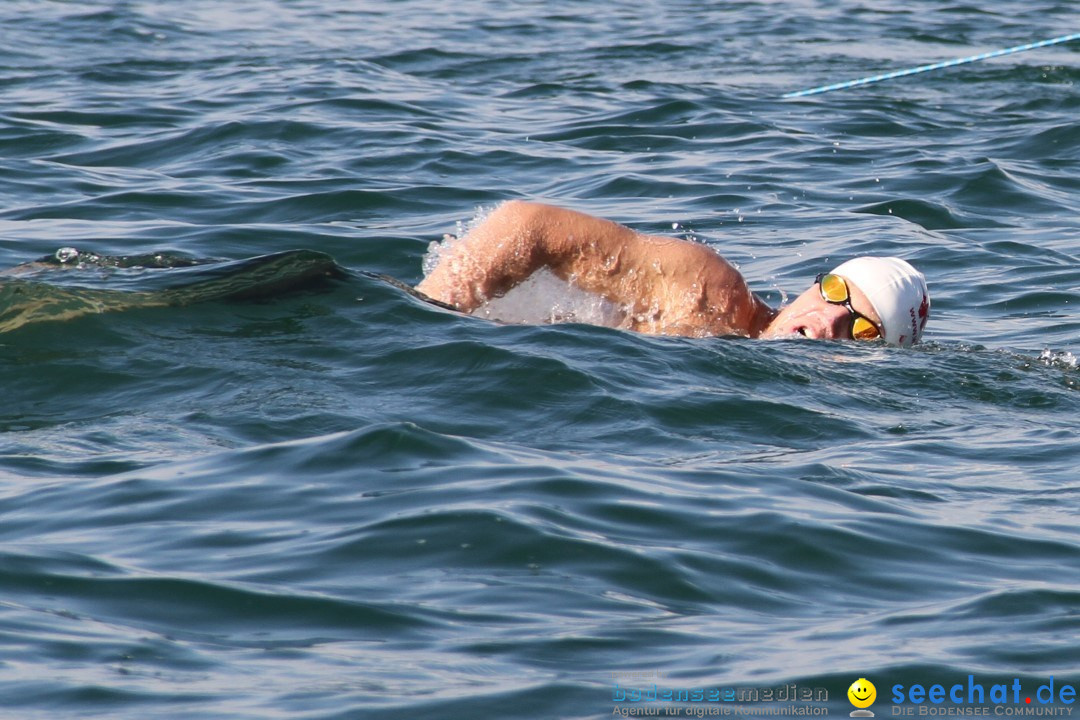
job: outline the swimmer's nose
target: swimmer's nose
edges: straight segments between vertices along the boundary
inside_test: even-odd
[[[845,306],[828,303],[822,313],[822,318],[825,324],[824,329],[827,333],[826,337],[833,339],[845,338],[850,337],[850,315]]]

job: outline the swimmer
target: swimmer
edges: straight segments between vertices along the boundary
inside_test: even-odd
[[[909,347],[920,339],[929,316],[930,302],[924,276],[904,260],[893,257],[857,257],[817,276],[811,286],[788,305],[776,311],[751,291],[741,273],[708,246],[674,238],[641,234],[613,222],[555,206],[517,200],[504,203],[464,236],[444,249],[437,264],[415,290],[462,312],[472,312],[491,299],[500,297],[542,268],[584,290],[626,309],[625,327],[645,333],[697,337],[739,335],[754,338],[881,339],[894,346]]]

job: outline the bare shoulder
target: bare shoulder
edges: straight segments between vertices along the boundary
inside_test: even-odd
[[[733,335],[755,336],[759,334],[766,317],[771,317],[771,311],[750,289],[742,273],[711,246],[698,242],[661,236],[641,235],[630,251],[638,257],[626,259],[641,281],[638,285],[641,311],[634,328],[647,332],[695,336]]]

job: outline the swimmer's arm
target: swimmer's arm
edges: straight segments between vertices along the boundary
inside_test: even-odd
[[[641,295],[645,267],[653,255],[660,256],[664,247],[674,247],[682,242],[668,238],[649,238],[617,223],[559,207],[523,201],[509,201],[498,207],[480,224],[444,251],[437,266],[417,287],[419,291],[467,312],[474,310],[488,299],[500,296],[543,267],[565,279],[571,278],[584,289],[601,294],[616,302],[627,303]],[[619,281],[638,277],[634,287]]]
[[[576,286],[628,308],[634,317],[641,316],[644,327],[670,327],[673,334],[718,334],[730,332],[756,335],[772,312],[750,292],[741,274],[708,246],[673,238],[641,234],[616,223],[563,208],[518,200],[503,204],[451,248],[417,290],[465,311],[472,311],[489,298],[500,296],[541,268],[547,268],[561,278],[573,281]]]

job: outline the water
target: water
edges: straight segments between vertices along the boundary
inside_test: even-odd
[[[847,686],[862,676],[878,685],[877,716],[893,715],[893,685],[1020,682],[1029,697],[1043,684],[1080,685],[1080,537],[1077,526],[1080,145],[1077,46],[1073,44],[806,100],[780,101],[783,92],[1046,38],[1075,29],[1074,2],[826,3],[480,2],[8,2],[0,5],[0,266],[11,267],[72,247],[98,256],[162,257],[181,267],[51,266],[5,282],[0,361],[5,400],[0,408],[0,715],[5,717],[214,718],[596,718],[612,716],[619,688],[824,688],[830,715],[848,714]],[[853,343],[664,339],[582,324],[504,325],[431,307],[368,272],[418,282],[430,243],[512,197],[545,200],[718,247],[774,305],[804,288],[815,274],[856,253],[903,254],[927,274],[934,300],[925,343],[909,351]],[[267,267],[244,260],[292,250]],[[724,703],[677,706],[683,717]],[[734,715],[777,705],[745,702]]]

